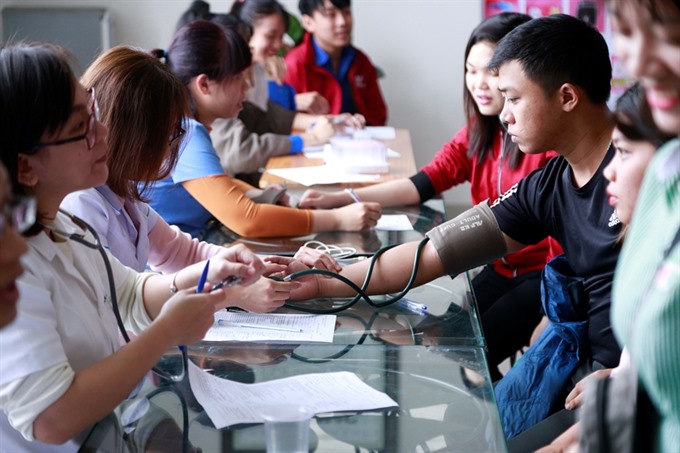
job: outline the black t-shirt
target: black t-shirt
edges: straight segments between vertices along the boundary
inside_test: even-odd
[[[571,168],[562,156],[549,160],[544,168],[534,171],[507,192],[491,207],[502,231],[514,240],[524,244],[534,244],[550,235],[560,242],[569,263],[576,275],[584,278],[584,287],[588,304],[589,323],[588,330],[592,358],[608,367],[615,367],[619,362],[620,349],[613,335],[610,320],[611,287],[620,246],[617,240],[622,227],[613,207],[608,204],[608,197],[605,190],[608,182],[601,173],[614,155],[614,148],[610,147],[597,172],[585,186],[576,189],[571,180]]]

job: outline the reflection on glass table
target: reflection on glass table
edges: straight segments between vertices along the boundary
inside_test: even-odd
[[[498,452],[506,449],[482,348],[477,346],[441,346],[377,344],[359,345],[340,357],[322,362],[299,360],[295,355],[301,348],[297,345],[267,344],[230,344],[221,345],[202,345],[190,347],[189,358],[206,371],[222,378],[247,383],[254,383],[311,373],[351,372],[368,385],[394,399],[400,405],[396,408],[358,412],[319,413],[312,419],[309,450],[319,452],[400,451],[432,452],[481,451]],[[150,444],[163,445],[166,451],[244,451],[265,451],[265,438],[263,424],[241,424],[217,430],[194,397],[188,379],[171,383],[152,376],[146,382],[139,395],[123,404],[118,412],[118,419],[122,424],[116,432],[125,432],[128,447],[143,449]],[[167,355],[159,365],[169,372],[179,374],[182,366],[180,355]],[[320,356],[332,356],[335,345],[317,344],[307,346]],[[102,445],[93,443],[102,436],[93,436],[87,447],[107,449]]]
[[[485,346],[484,340],[479,321],[477,307],[467,274],[461,274],[453,279],[445,276],[410,290],[402,300],[387,306],[379,308],[372,307],[365,300],[360,299],[352,306],[335,314],[337,318],[333,344],[340,345],[383,343],[401,345],[466,345]],[[309,301],[288,303],[275,313],[298,313],[305,310],[321,311],[332,310],[347,304],[349,299],[327,299],[322,298]],[[383,303],[388,296],[370,296],[375,303]],[[427,307],[422,311],[419,306]],[[299,310],[288,307],[297,307]]]
[[[413,231],[386,231],[373,229],[359,232],[328,232],[311,234],[303,237],[287,238],[243,238],[222,225],[219,230],[205,238],[206,241],[222,245],[227,244],[241,243],[247,246],[256,253],[286,255],[292,255],[307,242],[312,240],[343,247],[353,247],[358,255],[369,255],[386,246],[421,240],[427,231],[445,221],[444,203],[440,197],[416,206],[396,207],[383,209],[383,214],[399,214],[406,215],[413,226]]]

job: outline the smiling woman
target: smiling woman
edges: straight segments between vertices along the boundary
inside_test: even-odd
[[[228,303],[224,290],[195,294],[195,286],[205,262],[182,269],[180,276],[138,273],[107,257],[107,252],[85,246],[97,241],[90,228],[59,209],[62,199],[71,192],[105,184],[108,175],[106,138],[108,130],[98,121],[98,108],[92,96],[76,80],[63,50],[49,45],[19,43],[0,48],[0,99],[4,100],[0,115],[1,158],[10,175],[0,171],[0,202],[3,208],[0,236],[0,293],[4,323],[5,302],[16,303],[17,289],[20,299],[15,321],[0,330],[0,432],[3,451],[76,451],[93,425],[112,411],[138,384],[163,353],[175,345],[193,343],[201,339],[213,321],[213,313]],[[208,278],[210,286],[231,275],[240,275],[242,284],[250,284],[262,273],[263,263],[246,249],[236,247],[212,257]],[[22,259],[23,275],[17,257],[27,250],[15,230],[24,230],[30,223],[30,202],[10,203],[8,178],[15,194],[34,196],[37,206],[37,224],[27,232],[28,251]],[[125,328],[139,334],[124,348],[120,347],[119,332],[112,306],[116,299]],[[172,296],[170,285],[181,289]],[[13,317],[11,306],[7,320]]]
[[[304,235],[314,232],[338,230],[355,231],[369,228],[375,225],[380,215],[380,207],[375,203],[359,203],[336,210],[303,210],[285,206],[260,203],[253,201],[262,191],[244,182],[236,180],[224,171],[209,133],[215,119],[235,117],[241,109],[248,86],[244,76],[251,63],[251,53],[246,42],[233,30],[208,21],[201,20],[187,24],[178,31],[167,51],[166,60],[171,70],[186,86],[191,96],[192,118],[187,118],[188,133],[186,145],[171,175],[153,185],[149,191],[150,204],[168,223],[176,225],[193,236],[203,239],[222,225],[213,225],[212,218],[244,237],[275,237]]]

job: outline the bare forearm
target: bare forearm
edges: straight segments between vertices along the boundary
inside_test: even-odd
[[[362,201],[370,201],[380,203],[383,207],[394,206],[415,205],[421,202],[420,196],[415,186],[410,179],[404,178],[356,189],[355,192]]]
[[[112,355],[77,373],[73,382],[65,394],[36,418],[33,427],[36,439],[48,443],[63,443],[105,416],[121,403],[159,359],[173,344],[171,337],[164,332],[160,325],[154,325],[142,333],[129,344]]]
[[[419,243],[411,242],[394,248],[380,255],[374,267],[368,290],[369,294],[383,294],[395,292],[403,289],[412,274],[416,250]],[[423,248],[419,261],[419,267],[414,284],[416,286],[423,284],[443,275],[444,271],[438,254],[429,241]],[[354,296],[353,290],[343,282],[335,279],[323,279],[320,283],[320,296]],[[363,284],[371,260],[365,260],[347,267],[341,273],[359,286]]]

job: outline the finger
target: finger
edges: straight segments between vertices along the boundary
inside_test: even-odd
[[[294,262],[294,258],[284,256],[270,255],[272,256],[267,256],[265,259],[267,263],[285,266],[289,265],[293,260]]]
[[[285,264],[271,263],[266,264],[266,269],[263,275],[268,276],[269,276],[276,273],[285,272],[285,271],[287,267]]]

